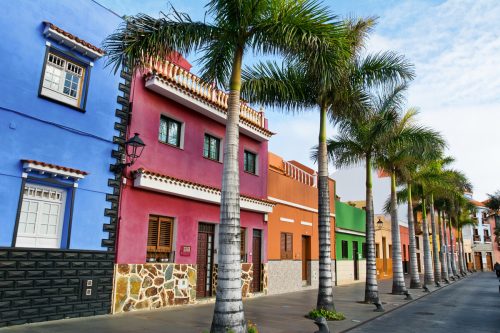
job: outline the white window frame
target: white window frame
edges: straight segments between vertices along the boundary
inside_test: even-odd
[[[244,149],[243,164],[243,169],[245,173],[257,176],[259,176],[259,154],[256,152],[250,149]],[[255,173],[250,172],[245,170],[245,153],[247,152],[255,155]]]
[[[26,183],[23,192],[23,196],[18,224],[18,228],[16,236],[16,247],[50,248],[61,248],[62,232],[63,230],[66,204],[67,192],[65,189],[30,183]],[[49,236],[40,232],[42,213],[43,215],[42,206],[43,203],[56,204],[60,204],[55,236]],[[25,233],[21,228],[21,220],[24,213],[23,210],[27,202],[32,203],[37,203],[36,219],[33,233]],[[31,189],[36,192],[47,193],[48,191],[49,196],[53,194],[60,194],[60,200],[53,200],[50,198],[39,198],[30,194]]]
[[[204,132],[203,139],[203,152],[202,150],[203,157],[212,161],[217,161],[221,163],[223,162],[223,138],[210,132]],[[213,159],[204,156],[205,134],[215,138],[219,140],[219,148],[218,146],[219,152],[219,156],[218,160]]]
[[[51,99],[79,108],[83,98],[83,94],[86,74],[86,67],[59,54],[48,49],[47,53],[40,85],[40,94]],[[76,97],[64,92],[67,78],[67,74],[78,77],[79,79],[75,90],[76,92]],[[53,73],[55,70],[60,72],[59,81],[55,87],[48,79]],[[76,70],[71,70],[72,67]]]
[[[172,147],[178,148],[183,150],[184,148],[184,142],[185,126],[185,122],[182,120],[176,117],[166,113],[161,113],[158,125],[158,142],[165,144]],[[171,144],[167,142],[163,141],[160,140],[159,135],[160,128],[161,124],[161,120],[165,117],[180,123],[181,129],[180,127],[180,131],[179,146]]]

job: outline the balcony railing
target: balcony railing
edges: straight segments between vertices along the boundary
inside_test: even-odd
[[[491,241],[491,236],[484,236],[484,241],[487,242],[491,242],[492,240]]]
[[[476,242],[480,242],[480,236],[478,235],[473,235],[473,240]]]
[[[216,88],[214,84],[206,82],[199,77],[169,61],[150,61],[149,66],[150,70],[159,75],[164,79],[175,84],[177,86],[182,88],[189,93],[193,94],[211,104],[222,109],[227,113],[229,94],[221,90]],[[256,126],[263,128],[265,127],[265,119],[264,112],[255,110],[242,101],[240,104],[240,118],[247,121]]]
[[[311,174],[296,166],[289,162],[283,161],[284,165],[284,170],[285,174],[291,178],[296,180],[309,186],[316,187],[317,187],[317,173]]]

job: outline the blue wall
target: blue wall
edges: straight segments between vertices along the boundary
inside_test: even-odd
[[[100,241],[108,235],[102,231],[103,223],[109,222],[103,211],[111,206],[105,199],[107,193],[112,193],[106,182],[114,176],[109,172],[109,165],[113,163],[110,152],[116,147],[112,142],[113,136],[119,134],[114,130],[116,102],[118,91],[119,76],[113,74],[110,68],[104,68],[105,57],[95,60],[91,72],[85,113],[57,103],[38,97],[38,93],[47,41],[59,49],[66,49],[43,35],[44,21],[49,21],[64,30],[100,48],[104,38],[115,30],[122,21],[119,17],[90,0],[67,1],[63,0],[37,1],[18,0],[3,2],[0,17],[2,28],[0,32],[0,63],[2,67],[0,79],[0,132],[2,136],[0,149],[0,246],[11,246],[21,183],[22,165],[20,159],[30,159],[78,169],[89,173],[85,178],[79,181],[75,196],[70,248],[77,249],[102,249]],[[75,54],[77,58],[89,62],[85,57]]]

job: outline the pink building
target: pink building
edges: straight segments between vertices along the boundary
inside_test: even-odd
[[[228,95],[190,73],[191,65],[180,56],[173,62],[151,64],[156,69],[135,76],[131,92],[132,115],[128,134],[138,133],[147,146],[135,164],[125,170],[119,217],[117,248],[117,259],[113,306],[114,313],[139,309],[157,308],[171,305],[193,303],[199,298],[215,295],[222,170],[222,159]],[[272,134],[268,129],[264,114],[242,103],[240,114],[240,184],[241,228],[242,293],[244,297],[266,290],[267,258],[267,213],[272,211],[273,204],[267,201],[268,141]]]

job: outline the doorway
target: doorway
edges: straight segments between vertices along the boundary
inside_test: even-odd
[[[358,253],[359,253],[358,245],[358,241],[353,241],[353,249],[352,254],[353,252],[354,271],[354,280],[359,280],[359,257]]]
[[[252,254],[253,271],[252,288],[252,292],[259,292],[262,290],[261,285],[261,277],[262,271],[261,264],[262,260],[261,256],[262,236],[262,231],[254,228],[253,232],[252,249],[253,256]]]
[[[486,261],[487,269],[488,271],[492,271],[493,269],[492,257],[492,253],[491,252],[487,252],[486,255]]]
[[[310,285],[309,267],[309,263],[311,258],[311,245],[310,236],[304,236],[303,234],[302,239],[302,278],[303,284],[308,285]]]
[[[197,298],[212,297],[212,283],[214,251],[214,234],[215,226],[214,224],[200,223],[199,225],[197,247],[197,281],[196,294]]]
[[[386,276],[387,274],[387,260],[386,237],[382,237],[382,246],[383,264],[383,271]]]
[[[477,270],[481,270],[482,272],[483,268],[482,257],[481,252],[475,252],[474,256],[475,258],[475,269]]]

